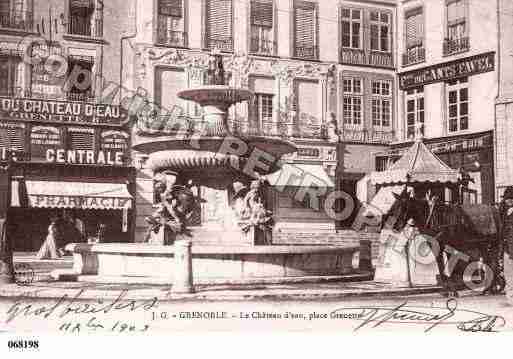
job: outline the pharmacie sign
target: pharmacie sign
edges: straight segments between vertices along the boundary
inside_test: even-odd
[[[124,166],[124,152],[102,151],[80,150],[75,150],[55,149],[49,148],[46,152],[46,161],[50,163],[67,164],[95,165],[118,166]]]
[[[399,74],[399,83],[402,90],[408,89],[433,83],[446,81],[478,74],[487,72],[494,71],[495,67],[495,52],[490,52],[482,54],[441,64],[429,67],[411,71]]]
[[[103,104],[95,104],[80,102],[59,101],[32,99],[17,99],[6,97],[0,97],[0,116],[4,118],[53,123],[85,123],[95,125],[122,125],[129,119],[128,112],[119,106]]]
[[[54,207],[63,208],[81,208],[110,209],[123,209],[131,207],[131,199],[121,198],[79,196],[57,195],[29,195],[30,206],[38,208],[50,208]]]

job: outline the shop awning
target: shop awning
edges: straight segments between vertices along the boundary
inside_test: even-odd
[[[28,197],[28,206],[35,208],[65,208],[88,209],[112,209],[119,210],[132,207],[132,197],[128,191],[126,184],[118,183],[99,183],[77,182],[49,181],[36,181],[26,180],[26,194]],[[21,203],[20,198],[20,182],[13,180],[12,187],[12,199],[11,206],[15,207],[19,207]]]
[[[322,165],[308,164],[285,164],[280,171],[274,173],[267,176],[270,185],[279,187],[296,186],[294,187],[312,186],[334,188],[335,186],[333,181],[324,169]]]

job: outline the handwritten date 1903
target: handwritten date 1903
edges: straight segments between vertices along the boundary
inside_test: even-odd
[[[60,331],[68,333],[81,333],[82,331],[91,332],[101,332],[99,331],[114,333],[141,333],[145,332],[149,330],[149,325],[138,325],[131,323],[126,323],[121,321],[117,321],[113,323],[106,324],[99,321],[96,317],[92,317],[86,322],[78,322],[72,321],[63,323],[59,328]]]

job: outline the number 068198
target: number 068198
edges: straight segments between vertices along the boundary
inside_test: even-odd
[[[37,340],[9,340],[8,343],[8,348],[16,350],[37,349],[39,348],[39,341]]]

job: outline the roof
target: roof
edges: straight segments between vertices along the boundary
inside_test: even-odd
[[[381,172],[375,172],[371,173],[371,181],[375,184],[397,184],[401,183],[422,182],[456,183],[460,180],[460,175],[459,171],[452,169],[428,149],[422,140],[417,140],[413,145],[389,170]]]

